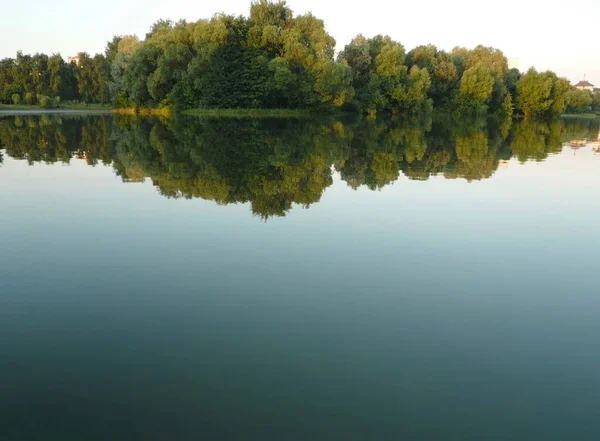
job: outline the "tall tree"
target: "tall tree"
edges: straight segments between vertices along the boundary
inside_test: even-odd
[[[564,112],[566,105],[566,98],[570,85],[568,81],[557,77],[555,73],[549,72],[538,73],[534,68],[530,68],[517,82],[517,106],[519,110],[526,118],[533,117],[548,117],[557,116]]]

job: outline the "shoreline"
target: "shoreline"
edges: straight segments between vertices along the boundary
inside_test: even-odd
[[[0,115],[31,115],[54,114],[111,114],[113,113],[112,109],[36,109],[20,109],[10,110],[0,109]]]
[[[180,111],[174,111],[168,108],[155,109],[149,108],[118,108],[102,107],[80,108],[82,107],[47,109],[33,107],[16,106],[12,109],[8,106],[0,105],[0,116],[41,115],[61,114],[66,115],[102,115],[115,114],[139,116],[158,116],[169,117],[175,114],[198,117],[236,117],[293,118],[310,118],[318,115],[337,116],[348,115],[343,112],[313,112],[302,109],[245,109],[241,108],[227,109],[188,109]],[[572,119],[587,119],[592,120],[600,117],[600,113],[591,113],[574,114],[564,113],[557,118]]]
[[[220,117],[269,117],[292,118],[309,118],[320,113],[308,111],[303,109],[254,109],[233,108],[229,109],[189,109],[179,112],[184,115],[203,117],[209,116]]]

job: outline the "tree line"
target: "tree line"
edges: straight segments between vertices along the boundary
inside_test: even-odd
[[[82,52],[79,64],[64,62],[59,55],[22,55],[0,61],[0,102],[36,103],[79,100],[87,102],[108,103],[116,107],[179,108],[257,108],[321,110],[338,109],[373,115],[383,113],[410,115],[428,113],[434,108],[470,114],[495,113],[509,115],[516,113],[529,117],[552,117],[567,111],[582,112],[600,108],[600,96],[573,89],[568,81],[552,72],[539,72],[532,68],[523,74],[508,67],[508,60],[499,49],[481,46],[471,49],[459,47],[447,52],[430,45],[417,47],[407,52],[404,45],[382,34],[369,39],[359,34],[336,57],[334,40],[325,29],[324,22],[311,14],[295,15],[284,1],[257,0],[251,4],[249,17],[220,14],[195,22],[162,20],[155,23],[142,41],[135,36],[116,36],[108,43],[104,54],[92,56]]]
[[[7,58],[0,61],[0,102],[6,104],[37,104],[43,107],[56,107],[65,102],[106,103],[110,102],[105,85],[108,78],[108,65],[104,55],[97,55],[93,57],[86,53],[79,53],[79,63],[66,63],[60,54],[55,54],[50,56],[43,54],[28,55],[18,52],[15,58]]]

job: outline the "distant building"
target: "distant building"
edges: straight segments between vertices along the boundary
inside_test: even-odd
[[[593,92],[594,90],[594,85],[585,80],[581,81],[574,86],[576,89],[590,91],[588,92]]]
[[[76,56],[72,57],[69,56],[68,58],[68,62],[71,63],[75,63],[78,67],[80,63],[80,56],[79,52]]]

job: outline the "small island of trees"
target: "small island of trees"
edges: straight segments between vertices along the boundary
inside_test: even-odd
[[[0,103],[5,104],[22,104],[56,107],[65,102],[97,103],[117,108],[180,109],[292,109],[311,111],[339,110],[371,115],[382,114],[416,115],[438,110],[474,114],[522,115],[526,118],[549,118],[566,112],[583,112],[600,109],[600,94],[574,89],[567,80],[550,71],[539,72],[532,68],[523,74],[516,69],[509,69],[507,59],[499,49],[481,46],[471,49],[456,47],[449,53],[430,45],[417,47],[407,52],[404,45],[382,34],[369,39],[359,34],[336,56],[334,39],[327,32],[323,21],[310,14],[295,15],[284,1],[257,0],[251,4],[249,17],[220,14],[195,22],[162,20],[155,23],[142,41],[135,36],[116,36],[108,43],[104,54],[79,53],[77,62],[66,63],[60,55],[18,55],[0,61]]]

